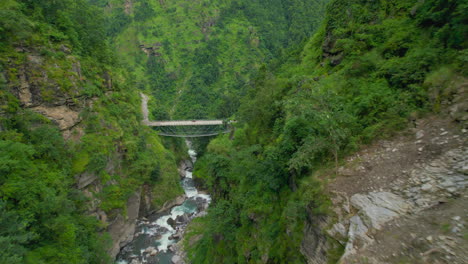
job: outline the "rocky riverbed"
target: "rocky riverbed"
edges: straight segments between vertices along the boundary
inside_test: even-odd
[[[158,263],[165,264],[180,264],[185,263],[185,255],[179,242],[183,236],[187,225],[193,218],[203,215],[211,201],[211,197],[206,194],[199,193],[195,186],[192,176],[193,163],[196,161],[196,152],[190,148],[189,153],[191,160],[187,160],[181,163],[179,168],[182,179],[181,184],[186,194],[173,201],[168,202],[160,211],[154,213],[149,216],[138,219],[133,241],[124,247],[117,257],[117,264],[143,264],[141,263],[154,264]]]

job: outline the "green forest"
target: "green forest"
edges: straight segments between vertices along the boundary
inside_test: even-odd
[[[94,214],[102,212],[111,220],[127,214],[127,200],[142,188],[151,190],[151,206],[156,209],[182,193],[176,165],[187,156],[183,140],[166,139],[141,124],[140,91],[149,95],[150,120],[236,119],[235,133],[194,140],[199,156],[194,172],[197,182],[214,198],[206,217],[196,218],[190,225],[184,242],[190,263],[308,263],[301,251],[305,225],[322,216],[334,216],[324,186],[328,180],[320,176],[324,170],[335,170],[346,156],[377,139],[389,138],[406,127],[413,118],[442,111],[444,99],[452,96],[451,84],[467,77],[468,1],[464,0],[230,0],[165,1],[160,0],[0,0],[0,248],[0,263],[114,263],[109,251],[113,241],[107,230],[109,223]],[[329,238],[328,263],[336,263],[343,253],[343,246]],[[80,188],[85,177],[95,178],[96,190]],[[197,243],[189,243],[196,236]]]

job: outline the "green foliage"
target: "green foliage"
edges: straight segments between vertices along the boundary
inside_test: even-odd
[[[194,175],[200,178],[213,196],[214,200],[206,217],[197,222],[190,232],[202,238],[194,247],[189,249],[189,257],[196,263],[304,263],[302,256],[298,254],[304,227],[309,217],[327,214],[330,202],[322,190],[323,181],[317,178],[321,170],[333,171],[340,159],[360,146],[381,137],[386,137],[405,127],[408,115],[413,112],[426,111],[451,92],[450,85],[466,71],[462,65],[466,51],[466,24],[459,23],[466,20],[465,1],[385,1],[335,0],[330,3],[323,27],[298,51],[292,51],[282,61],[260,69],[250,83],[250,89],[242,100],[237,114],[238,128],[232,141],[225,135],[211,141],[204,156],[199,159]],[[330,241],[332,248],[328,254],[331,261],[339,259],[344,249]]]
[[[25,246],[30,240],[34,238],[34,234],[30,233],[26,230],[28,223],[21,219],[17,212],[8,210],[6,202],[0,200],[0,223],[3,228],[1,229],[0,234],[0,244],[3,249],[0,254],[0,263],[22,263],[22,260],[27,250]]]
[[[205,1],[190,3],[183,1],[160,2],[152,0],[134,2],[133,8],[126,7],[128,18],[133,20],[115,39],[116,46],[123,58],[135,71],[138,87],[151,93],[157,102],[152,106],[154,117],[163,119],[190,118],[227,118],[238,110],[240,98],[244,95],[247,85],[257,70],[264,62],[276,60],[283,55],[284,51],[291,49],[311,35],[321,21],[326,0],[297,0],[279,1],[263,0],[259,2],[245,1]],[[123,2],[112,4],[111,16],[125,8]],[[148,57],[142,50],[141,44],[147,49]]]
[[[72,179],[69,173],[70,156],[65,147],[63,140],[60,136],[54,137],[54,133],[59,134],[56,129],[52,133],[52,128],[41,126],[32,130],[22,130],[29,144],[7,140],[0,141],[0,194],[2,198],[0,222],[9,221],[7,229],[2,229],[1,240],[9,250],[3,251],[1,259],[11,261],[10,263],[99,263],[104,259],[97,259],[98,255],[90,252],[101,249],[96,232],[98,227],[97,220],[90,221],[80,213],[86,208],[81,208],[75,199],[71,197],[71,190]],[[86,241],[81,239],[87,237]]]
[[[182,193],[174,157],[165,149],[160,140],[152,130],[141,125],[140,100],[136,87],[133,72],[124,68],[115,59],[108,44],[110,36],[119,34],[131,20],[118,9],[107,15],[99,1],[76,0],[56,1],[26,1],[4,0],[0,8],[0,223],[1,263],[111,263],[106,253],[111,242],[102,225],[95,217],[89,216],[89,199],[102,199],[97,209],[107,211],[110,218],[125,213],[128,198],[144,183],[155,190],[154,206],[158,206]],[[59,131],[56,125],[46,117],[28,109],[17,97],[26,83],[31,95],[34,106],[53,108],[60,105],[80,112],[80,121],[71,131],[71,138],[66,141],[62,137],[70,131]],[[96,177],[96,183],[104,186],[101,193],[88,192],[86,198],[76,187],[79,176],[86,177]]]

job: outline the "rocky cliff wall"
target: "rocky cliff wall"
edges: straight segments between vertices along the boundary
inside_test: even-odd
[[[19,104],[19,111],[31,111],[43,117],[59,129],[69,146],[78,150],[73,162],[81,165],[73,165],[75,183],[73,187],[80,191],[87,199],[87,214],[94,216],[102,223],[103,228],[100,232],[108,232],[113,240],[112,245],[108,252],[114,258],[121,248],[133,238],[136,220],[139,215],[145,215],[161,206],[154,202],[153,194],[155,189],[160,195],[161,191],[149,178],[146,182],[131,180],[132,174],[140,173],[144,175],[149,171],[158,176],[160,184],[176,185],[178,181],[175,162],[169,159],[164,162],[159,160],[156,151],[166,152],[154,138],[150,138],[142,150],[135,149],[133,154],[129,152],[132,143],[124,128],[118,123],[125,119],[134,120],[138,122],[140,118],[136,115],[127,117],[120,115],[121,120],[114,120],[110,117],[99,113],[110,111],[101,104],[95,108],[95,102],[113,102],[132,95],[119,93],[116,98],[113,89],[112,75],[106,71],[101,71],[102,76],[97,76],[91,85],[91,80],[83,75],[81,64],[78,57],[72,56],[68,49],[54,51],[67,53],[65,60],[46,57],[31,49],[23,48],[17,52],[24,55],[24,62],[16,64],[8,64],[3,74],[6,80],[6,90],[15,97]],[[139,163],[144,158],[137,156],[149,149],[154,149],[147,155],[154,155],[150,158],[164,168],[164,172],[158,171],[149,163],[147,168],[136,170],[128,167]],[[133,141],[143,140],[144,135],[137,130],[138,123],[133,126]],[[98,84],[102,85],[93,88],[102,90],[91,96],[85,91],[87,86]],[[116,133],[121,133],[106,141],[99,140],[102,134]],[[85,144],[89,149],[102,150],[103,155],[94,157],[84,146]],[[88,164],[100,164],[98,169],[92,168]],[[161,197],[173,198],[172,194],[166,194]],[[90,117],[98,120],[91,122]],[[0,115],[7,115],[0,111]],[[131,192],[128,196],[125,192]]]
[[[344,249],[339,263],[400,263],[405,260],[414,263],[464,263],[468,246],[462,235],[466,232],[466,220],[468,189],[468,147],[466,137],[468,132],[460,123],[451,121],[450,118],[431,117],[415,121],[415,126],[403,132],[393,139],[379,141],[348,158],[343,166],[339,168],[338,176],[326,187],[332,198],[334,214],[325,219],[314,219],[307,225],[303,242],[303,253],[308,259],[308,263],[327,263],[327,257],[333,241],[340,243]]]

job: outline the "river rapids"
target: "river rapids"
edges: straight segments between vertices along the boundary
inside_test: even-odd
[[[180,241],[187,225],[192,219],[203,214],[211,201],[210,195],[199,193],[192,178],[192,169],[190,166],[185,169],[185,177],[181,180],[181,184],[185,192],[186,198],[182,204],[162,212],[153,214],[147,217],[138,219],[133,241],[126,245],[117,256],[116,264],[154,264],[158,263],[163,264],[183,263],[181,257],[177,254],[180,247],[176,247],[175,244]],[[194,165],[197,153],[191,148],[190,142],[186,142],[190,149],[188,153]]]

